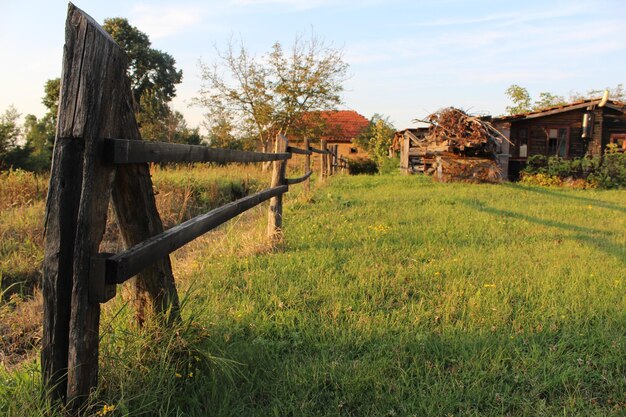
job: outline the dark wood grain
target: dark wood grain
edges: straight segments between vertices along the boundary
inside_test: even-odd
[[[213,148],[207,146],[179,144],[174,143],[120,139],[105,139],[105,160],[110,163],[119,164],[147,163],[186,162],[242,163],[263,162],[289,159],[292,156],[288,153],[280,153],[280,154]],[[301,153],[305,151],[297,149],[292,153]]]
[[[305,155],[304,166],[305,172],[309,173],[309,174],[306,179],[303,186],[304,191],[307,195],[310,191],[310,187],[311,165],[311,155],[312,153],[310,149],[310,140],[307,138],[305,138],[304,143],[304,148],[308,150],[310,152],[309,153]]]
[[[268,216],[268,236],[272,244],[275,245],[281,244],[283,239],[282,232],[282,218],[283,214],[282,199],[282,192],[281,194],[271,198],[270,200]],[[271,187],[275,188],[286,184],[285,178],[286,166],[286,161],[274,161],[272,174]],[[275,142],[275,153],[282,153],[286,151],[288,147],[288,141],[286,137],[282,135],[278,135]]]
[[[322,156],[320,159],[321,166],[320,167],[320,176],[322,180],[325,180],[328,176],[328,162],[329,156],[328,154],[327,143],[325,139],[321,139],[321,146]]]
[[[311,146],[309,146],[309,150],[311,150],[311,152],[319,154],[323,154],[327,153],[327,152],[321,149],[316,148]]]
[[[307,155],[311,155],[312,151],[310,150],[306,144],[308,140],[309,139],[305,139],[305,148],[303,149],[295,147],[289,146],[287,148],[287,152],[295,154]]]
[[[300,183],[306,181],[311,176],[312,172],[310,171],[305,174],[305,175],[295,178],[289,178],[285,180],[286,184],[288,185],[292,185]]]

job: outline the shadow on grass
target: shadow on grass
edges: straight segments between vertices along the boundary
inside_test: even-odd
[[[174,409],[187,415],[235,416],[240,415],[347,416],[370,415],[536,415],[539,407],[549,416],[567,411],[569,415],[619,415],[620,410],[611,410],[626,386],[621,378],[620,351],[614,346],[621,323],[615,321],[613,329],[603,329],[602,333],[582,337],[577,323],[565,323],[556,330],[515,334],[509,330],[443,331],[439,328],[391,330],[365,334],[346,324],[333,329],[326,325],[311,329],[305,321],[289,329],[277,324],[260,329],[244,321],[236,324],[214,326],[201,343],[204,349],[225,356],[239,364],[229,376],[202,366],[192,378],[179,377],[173,388],[176,392],[172,397]]]
[[[613,242],[617,237],[617,232],[612,231],[608,232],[604,230],[595,229],[583,226],[575,225],[563,222],[539,218],[516,212],[487,206],[481,201],[461,199],[459,202],[470,208],[499,217],[505,217],[518,220],[521,220],[543,226],[550,227],[572,232],[569,236],[584,244],[591,244],[601,251],[610,256],[614,257],[623,264],[626,265],[626,248]],[[599,234],[604,237],[598,237]]]
[[[593,198],[576,196],[561,190],[556,190],[544,187],[526,186],[513,183],[503,183],[501,186],[513,189],[517,191],[525,191],[539,194],[550,197],[555,197],[563,199],[568,199],[580,202],[586,204],[590,204],[607,209],[626,213],[626,205],[620,205]]]

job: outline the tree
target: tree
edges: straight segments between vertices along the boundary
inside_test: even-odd
[[[542,110],[551,107],[567,104],[569,103],[563,96],[553,94],[549,92],[539,92],[539,98],[531,105],[531,98],[526,88],[513,84],[506,90],[505,94],[513,101],[514,106],[506,106],[507,112],[512,115]],[[591,99],[601,97],[605,90],[592,89],[586,93],[574,92],[570,92],[569,97],[569,102],[573,102],[587,99]],[[619,84],[613,88],[607,87],[610,99],[623,102],[626,101],[626,91],[623,84]]]
[[[379,114],[374,114],[370,120],[369,124],[365,132],[364,132],[355,139],[356,144],[367,151],[371,157],[377,164],[380,167],[389,154],[389,149],[392,144],[394,134],[396,130],[389,118]]]
[[[539,99],[535,101],[532,110],[536,111],[551,107],[567,104],[567,102],[563,96],[555,95],[548,92],[541,92],[539,95]]]
[[[143,139],[172,141],[176,139],[185,137],[184,130],[177,131],[171,127],[171,119],[179,121],[181,114],[172,111],[168,104],[176,95],[176,85],[182,81],[182,70],[177,70],[175,66],[175,60],[170,54],[152,48],[149,37],[134,26],[130,25],[126,18],[106,18],[103,27],[124,50],[128,57],[128,72],[135,101],[135,112]]]
[[[25,118],[24,126],[25,146],[28,152],[28,158],[23,167],[28,170],[40,172],[49,170],[52,157],[52,150],[54,142],[54,133],[55,125],[52,118],[48,115],[40,119],[30,113]]]
[[[18,145],[18,142],[22,134],[22,130],[19,123],[20,114],[14,106],[9,106],[1,116],[0,114],[0,158],[4,159],[9,152]]]
[[[624,85],[621,83],[614,87],[607,87],[604,89],[596,89],[588,90],[587,93],[582,93],[574,91],[570,91],[570,101],[576,101],[593,98],[597,98],[603,95],[605,90],[609,91],[609,99],[622,102],[626,102],[626,90],[624,89]]]
[[[14,106],[9,106],[0,116],[0,169],[17,168],[23,168],[29,153],[28,149],[21,143],[23,140],[23,130],[19,123],[20,114]]]
[[[42,98],[42,103],[46,107],[48,111],[44,117],[48,117],[51,119],[53,130],[56,125],[56,121],[57,117],[59,101],[60,91],[60,78],[56,78],[47,80],[44,86],[44,95]]]
[[[504,92],[510,99],[514,104],[513,106],[507,106],[506,110],[508,114],[513,115],[525,113],[531,111],[531,99],[527,89],[519,86],[520,85],[513,84]]]
[[[103,27],[111,36],[125,51],[129,59],[127,71],[131,81],[131,86],[136,102],[140,103],[143,95],[147,92],[165,103],[171,101],[176,95],[176,85],[182,82],[182,70],[177,70],[175,66],[175,60],[170,54],[152,48],[148,35],[133,26],[124,18],[117,17],[104,19]]]
[[[277,134],[289,134],[295,123],[308,112],[335,109],[341,102],[341,94],[346,76],[348,65],[344,62],[341,51],[327,46],[313,35],[306,41],[299,35],[286,53],[279,41],[273,45],[270,51],[259,58],[252,55],[242,43],[236,49],[231,39],[225,51],[218,51],[218,62],[211,65],[201,64],[201,76],[204,82],[196,102],[210,110],[208,113],[230,112],[236,123],[252,127],[262,149],[266,151]]]

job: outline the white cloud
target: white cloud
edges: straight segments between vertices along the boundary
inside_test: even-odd
[[[153,39],[162,38],[178,34],[191,28],[201,23],[205,11],[203,7],[192,5],[153,5],[141,4],[134,7],[131,12],[133,24],[146,33]]]

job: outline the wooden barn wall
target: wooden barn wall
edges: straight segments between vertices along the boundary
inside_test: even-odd
[[[585,109],[579,109],[571,111],[533,119],[517,121],[512,121],[511,138],[517,138],[520,129],[527,129],[528,133],[528,156],[539,155],[546,155],[548,150],[548,143],[546,133],[544,129],[549,126],[569,128],[569,140],[568,157],[579,157],[584,155],[584,145],[581,137],[582,133],[582,119]],[[594,139],[601,139],[602,132],[601,123],[601,112],[599,117],[595,117],[594,123],[600,122],[599,126],[594,126]],[[513,155],[518,155],[518,149],[516,149]]]

